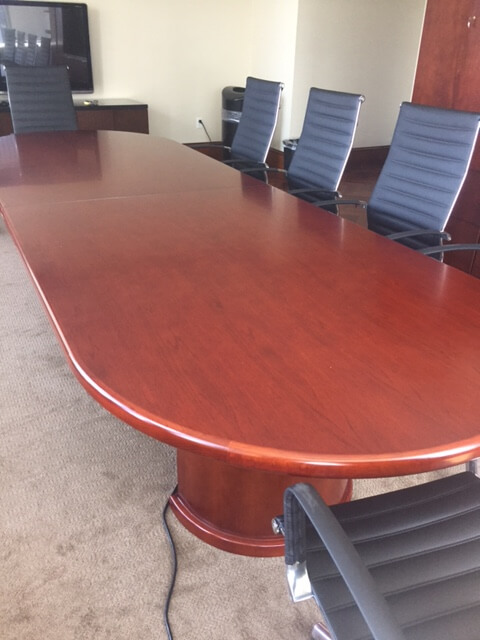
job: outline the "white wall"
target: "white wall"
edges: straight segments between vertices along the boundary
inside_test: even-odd
[[[166,136],[184,142],[206,140],[204,131],[195,127],[196,116],[203,118],[212,138],[218,140],[221,136],[221,89],[228,85],[243,85],[247,75],[283,81],[285,86],[274,146],[281,149],[281,139],[299,134],[309,86],[365,92],[366,100],[355,146],[388,144],[400,101],[410,98],[421,28],[425,0],[254,0],[88,0],[95,87],[94,97],[130,98],[148,102],[151,134]]]
[[[311,86],[363,94],[366,99],[362,107],[354,146],[372,146],[389,144],[401,101],[411,99],[426,0],[300,0],[295,65],[294,95],[291,137],[300,134],[308,92]]]
[[[285,82],[285,75],[292,83],[294,41],[298,0],[210,0],[88,0],[95,91],[94,97],[127,97],[147,102],[149,106],[150,130],[152,134],[166,136],[181,141],[205,140],[205,134],[194,126],[198,115],[203,119],[213,139],[221,138],[221,89],[229,85],[244,85],[247,74]],[[288,45],[283,48],[283,38]]]
[[[289,137],[293,94],[295,62],[295,52],[297,32],[298,0],[253,0],[252,4],[253,8],[251,20],[251,36],[252,54],[250,75],[273,80],[281,81],[284,85],[280,107],[278,123],[273,141],[273,146],[282,149],[282,139]]]

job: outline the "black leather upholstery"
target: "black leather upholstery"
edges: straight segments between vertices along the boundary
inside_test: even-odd
[[[333,638],[340,640],[388,640],[399,637],[408,640],[479,640],[480,626],[480,479],[468,471],[420,485],[327,508],[312,486],[302,484],[296,485],[285,492],[285,526],[286,560],[288,565],[305,560],[313,594],[325,616]],[[363,571],[366,567],[373,581],[371,586],[368,578],[359,582]],[[365,621],[370,616],[373,622],[370,630]],[[359,604],[363,607],[364,615],[360,613]],[[346,583],[353,589],[353,596]]]
[[[300,198],[313,203],[339,197],[337,190],[351,151],[361,106],[364,100],[363,95],[333,91],[312,87],[310,91],[301,134],[287,171],[280,169],[268,167],[261,173],[257,171],[257,178],[268,179],[268,173],[282,173],[286,175],[288,191]],[[337,213],[336,203],[322,207],[333,213]],[[241,169],[246,173],[255,174],[255,170],[247,168]]]
[[[247,77],[242,113],[239,123],[231,144],[230,159],[248,163],[249,165],[265,163],[272,140],[277,120],[283,83],[254,78]]]
[[[248,77],[244,94],[242,113],[230,147],[216,143],[191,143],[190,147],[196,149],[215,147],[223,150],[223,162],[239,170],[248,170],[253,176],[265,181],[265,175],[257,169],[266,167],[266,159],[273,137],[277,121],[283,83]]]
[[[6,70],[7,87],[14,133],[73,130],[77,129],[77,124],[67,69],[63,66],[44,67],[36,66],[23,66],[7,65]]]
[[[308,200],[317,200],[322,196],[322,192],[333,195],[337,190],[352,147],[361,105],[365,99],[362,95],[333,91],[311,87],[301,134],[287,172],[289,190],[306,188],[317,190],[296,194]]]
[[[438,231],[444,230],[466,175],[477,138],[480,114],[413,104],[404,102],[401,106],[388,156],[367,206],[368,228],[382,235],[388,235],[396,232],[419,229]],[[416,249],[439,244],[439,234],[402,238],[397,241]]]

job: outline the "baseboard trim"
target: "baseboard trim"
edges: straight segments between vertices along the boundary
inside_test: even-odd
[[[384,146],[364,147],[353,148],[350,155],[347,165],[347,169],[357,169],[383,166],[389,150],[389,145]]]

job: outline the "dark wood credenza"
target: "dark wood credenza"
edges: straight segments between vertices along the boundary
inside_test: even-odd
[[[75,98],[74,100],[79,130],[110,130],[149,133],[148,110],[148,104],[126,99],[106,99],[90,100],[86,98],[81,99]],[[13,132],[8,102],[0,104],[0,135],[7,135]]]

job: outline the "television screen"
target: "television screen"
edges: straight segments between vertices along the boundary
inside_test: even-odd
[[[0,92],[7,92],[4,65],[66,65],[68,69],[72,92],[93,92],[93,86],[88,21],[87,4],[77,3],[19,0],[0,0]]]

